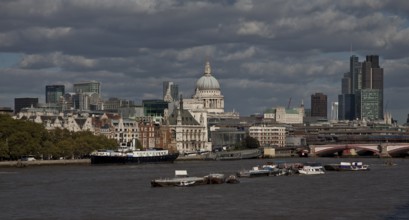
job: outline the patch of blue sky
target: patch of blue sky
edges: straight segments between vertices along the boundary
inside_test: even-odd
[[[22,53],[14,53],[4,52],[0,52],[0,68],[7,68],[15,66],[21,59],[23,55]]]

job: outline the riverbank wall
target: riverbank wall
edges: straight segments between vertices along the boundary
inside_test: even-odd
[[[89,159],[75,159],[71,160],[45,160],[25,161],[20,161],[22,160],[16,161],[1,161],[0,163],[0,167],[20,167],[35,166],[39,166],[58,165],[86,165],[91,163]]]

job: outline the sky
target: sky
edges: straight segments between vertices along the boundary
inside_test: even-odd
[[[405,0],[335,0],[211,0],[207,1],[185,0],[0,0],[0,107],[14,107],[14,98],[30,97],[39,98],[40,103],[45,101],[45,85],[61,84],[66,86],[66,92],[72,92],[72,84],[94,80],[101,82],[102,97],[106,99],[113,97],[132,100],[139,104],[144,99],[162,99],[162,82],[171,81],[179,85],[179,90],[185,98],[190,98],[194,93],[196,81],[203,75],[206,60],[210,60],[213,76],[219,81],[225,101],[225,111],[237,111],[243,116],[264,112],[268,108],[283,106],[298,107],[302,102],[309,108],[312,94],[322,92],[328,96],[328,105],[337,101],[337,97],[341,92],[341,79],[344,73],[349,71],[349,56],[356,55],[363,61],[366,55],[380,55],[380,65],[384,70],[384,97],[385,109],[400,123],[406,122],[409,112],[409,1]]]

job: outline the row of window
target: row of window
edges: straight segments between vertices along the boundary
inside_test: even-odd
[[[125,129],[127,128],[123,129],[120,129],[116,128],[115,131],[123,132],[122,131],[128,132],[127,131],[137,132],[137,129],[132,128],[134,129]]]

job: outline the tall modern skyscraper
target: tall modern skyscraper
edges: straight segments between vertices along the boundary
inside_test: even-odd
[[[350,72],[346,72],[348,73],[344,73],[344,77],[342,79],[342,94],[351,94],[352,92],[352,78]]]
[[[379,57],[376,55],[371,55],[366,57],[366,61],[362,63],[362,89],[376,89],[383,90],[383,68],[380,68],[379,63]]]
[[[327,97],[325,94],[321,93],[316,93],[312,95],[311,96],[311,117],[322,117],[327,118]]]
[[[58,103],[60,97],[62,97],[65,93],[65,86],[63,85],[46,85],[45,90],[46,103],[54,103],[54,104]]]
[[[362,75],[361,64],[358,57],[354,55],[353,54],[350,58],[350,69],[351,85],[351,89],[352,89],[350,93],[354,94],[357,90],[361,89],[362,82],[361,84],[362,79]]]
[[[356,93],[357,109],[358,117],[362,119],[364,118],[372,120],[378,120],[383,119],[383,79],[384,77],[383,68],[380,68],[379,63],[379,55],[367,55],[366,60],[362,64],[362,89]]]
[[[359,62],[359,58],[354,55],[350,57],[350,72],[345,74],[342,80],[342,94],[338,96],[339,108],[338,114],[340,120],[353,120],[356,118],[363,119],[378,120],[383,118],[383,70],[379,65],[379,55],[370,55],[366,56],[366,60],[363,62]],[[349,81],[351,85],[351,89],[348,93]]]
[[[178,99],[179,93],[178,89],[178,85],[174,84],[174,83],[169,81],[165,81],[164,83],[163,81],[163,100],[167,102],[177,101]]]

